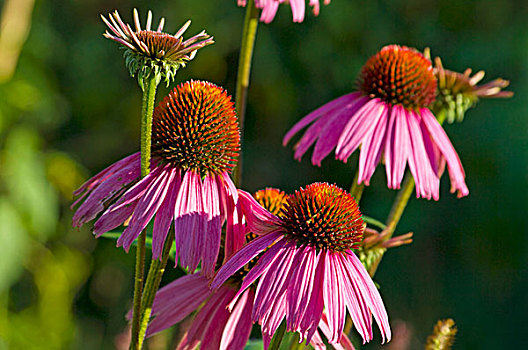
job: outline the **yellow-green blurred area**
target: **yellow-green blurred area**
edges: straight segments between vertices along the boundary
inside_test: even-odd
[[[282,6],[274,23],[259,26],[252,74],[244,146],[244,189],[252,191],[272,185],[289,192],[314,181],[329,181],[348,189],[357,163],[357,155],[346,164],[327,158],[321,168],[310,165],[309,156],[301,162],[293,161],[293,150],[281,146],[282,135],[302,116],[326,102],[352,90],[361,64],[381,47],[392,42],[431,50],[433,56],[441,56],[446,68],[461,71],[468,67],[488,73],[483,82],[499,77],[509,79],[516,96],[509,100],[485,100],[467,112],[464,122],[445,127],[464,164],[471,195],[461,200],[450,194],[447,175],[442,180],[440,201],[412,200],[399,227],[399,233],[414,231],[414,244],[389,251],[375,276],[397,335],[405,334],[411,349],[421,349],[437,319],[451,317],[458,325],[455,349],[516,349],[525,347],[528,277],[527,224],[528,98],[528,2],[487,0],[333,0],[329,6],[322,6],[319,18],[308,12],[304,23],[292,24],[289,6]],[[243,13],[234,0],[96,1],[3,0],[1,4],[0,55],[0,349],[111,349],[124,341],[121,335],[127,325],[124,315],[131,305],[134,253],[126,254],[113,241],[93,238],[89,228],[71,229],[71,193],[86,179],[127,154],[138,151],[141,94],[135,80],[129,77],[118,45],[102,37],[105,27],[99,16],[117,9],[128,23],[136,6],[144,19],[149,5],[156,19],[166,17],[166,31],[176,31],[188,18],[193,21],[188,33],[192,35],[204,29],[215,37],[216,44],[201,50],[188,67],[178,73],[178,80],[205,79],[223,86],[233,95]],[[380,165],[362,198],[362,210],[368,215],[384,220],[396,193],[386,188],[384,170]],[[169,333],[149,344],[151,349],[163,349],[172,341]],[[379,349],[380,337],[377,332],[368,349]],[[163,279],[165,284],[177,274],[171,266]],[[169,91],[163,86],[158,92],[158,101]]]

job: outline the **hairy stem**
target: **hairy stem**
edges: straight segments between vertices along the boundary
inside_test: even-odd
[[[144,177],[148,175],[150,171],[151,147],[151,139],[152,121],[157,85],[155,74],[145,79],[144,85],[141,115],[141,176]],[[143,288],[145,257],[145,248],[146,232],[144,231],[139,235],[136,253],[136,264],[134,290],[132,327],[130,348],[136,350],[141,349],[141,345],[139,339],[140,317],[141,309],[141,301]]]
[[[141,349],[145,337],[148,324],[151,315],[154,298],[159,287],[166,266],[173,241],[175,236],[174,227],[172,227],[164,245],[164,247],[161,259],[153,259],[150,266],[146,281],[142,298],[141,311],[141,317],[139,333],[139,345]]]
[[[246,12],[242,34],[241,47],[238,65],[238,69],[236,85],[235,105],[237,110],[240,128],[240,132],[241,146],[242,146],[244,131],[244,124],[247,98],[252,60],[254,46],[255,42],[258,23],[258,11],[253,1],[248,1],[246,7]],[[242,149],[239,155],[238,163],[234,171],[234,185],[241,186],[242,171]]]

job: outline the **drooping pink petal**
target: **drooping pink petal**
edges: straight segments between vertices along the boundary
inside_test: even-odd
[[[345,265],[339,260],[336,265],[339,279],[342,281],[343,295],[345,303],[356,329],[363,339],[363,343],[370,341],[373,337],[372,326],[372,320],[371,313],[362,296],[356,280],[350,278]]]
[[[363,182],[368,185],[371,177],[374,172],[379,161],[380,160],[385,141],[385,131],[387,126],[389,107],[388,105],[382,104],[380,107],[380,114],[377,121],[375,122],[375,127],[369,130],[365,135],[362,143],[359,160],[358,177],[358,183]]]
[[[97,186],[103,182],[115,173],[132,164],[136,164],[140,157],[140,153],[135,153],[122,159],[103,170],[91,178],[82,185],[77,190],[73,192],[73,196],[77,196],[86,191],[92,190],[96,186]],[[76,204],[74,203],[72,206]]]
[[[243,214],[240,202],[238,200],[238,191],[231,180],[229,174],[225,173],[217,177],[217,181],[220,197],[220,207],[222,217],[226,219],[226,230],[224,246],[224,262],[228,260],[236,251],[240,250],[245,243],[246,228],[243,217]]]
[[[283,317],[273,313],[273,309],[276,309],[278,302],[284,297],[282,303],[286,304],[286,297],[285,293],[289,283],[292,272],[292,264],[295,259],[297,251],[295,248],[295,242],[288,242],[283,253],[277,259],[273,261],[270,267],[261,276],[256,292],[255,300],[252,317],[254,321],[258,321],[262,326],[264,330],[270,330],[270,334],[274,334],[275,327],[266,322],[267,319],[273,319],[273,325],[278,317]],[[281,323],[279,319],[277,326]]]
[[[299,23],[303,21],[305,14],[305,0],[289,0],[292,12],[293,18],[293,22]]]
[[[405,170],[408,154],[411,154],[409,136],[405,114],[404,107],[400,105],[396,105],[391,108],[389,123],[389,128],[387,132],[387,142],[385,148],[385,163],[388,188],[399,189]]]
[[[363,140],[365,135],[376,126],[376,123],[386,108],[386,104],[377,98],[370,100],[359,109],[350,119],[344,129],[338,141],[336,149],[336,158],[337,158],[345,162],[348,158],[358,147]]]
[[[374,283],[361,263],[359,259],[352,251],[349,251],[347,255],[343,255],[340,257],[341,263],[345,266],[350,278],[355,280],[359,288],[363,298],[368,306],[374,317],[382,334],[383,342],[391,340],[391,331],[386,310],[380,295]]]
[[[248,230],[257,234],[262,235],[276,230],[281,220],[265,209],[254,199],[252,195],[242,190],[238,190],[241,207],[247,222],[247,228]]]
[[[416,183],[416,187],[417,197],[421,197],[429,199],[432,197],[437,199],[439,194],[439,180],[432,167],[428,159],[419,124],[419,116],[413,111],[406,111],[406,114],[412,152],[408,159],[411,172]]]
[[[72,220],[74,227],[79,227],[85,223],[95,218],[100,212],[104,210],[104,206],[105,202],[124,189],[139,178],[140,174],[140,168],[139,163],[136,161],[125,165],[121,168],[117,168],[115,172],[106,174],[106,178],[97,185],[88,185],[88,187],[92,186],[91,191],[87,198],[80,206],[75,213]]]
[[[104,233],[109,231],[124,223],[124,221],[130,218],[137,204],[160,172],[160,169],[156,168],[150,176],[147,176],[139,181],[126,192],[113,204],[103,213],[94,226],[94,233],[97,237]]]
[[[260,21],[269,24],[274,18],[278,9],[279,3],[278,1],[272,0],[265,1],[261,0],[262,1],[259,1],[262,5],[259,6],[257,3],[257,8],[262,8],[261,16],[260,17]]]
[[[207,215],[206,225],[203,240],[204,248],[203,252],[202,267],[203,273],[210,278],[214,272],[214,268],[218,255],[220,247],[221,231],[222,219],[220,216],[220,197],[218,185],[214,175],[206,175],[203,181],[204,210]]]
[[[214,320],[216,328],[220,325],[216,322],[222,321],[217,318],[218,316],[221,318],[227,313],[225,301],[228,296],[234,294],[234,290],[228,287],[222,287],[212,295],[195,317],[191,326],[180,343],[177,348],[179,350],[186,350],[195,349],[199,342],[203,339],[204,335],[208,336],[209,327]]]
[[[318,261],[318,257],[317,253],[313,247],[306,245],[300,249],[300,254],[298,254],[298,260],[294,263],[296,266],[291,279],[290,287],[287,291],[287,301],[288,305],[286,321],[287,321],[287,329],[294,331],[300,327],[301,321],[304,317],[309,304],[310,299],[314,291],[313,289],[315,273]]]
[[[180,169],[173,168],[172,171],[172,179],[168,183],[168,187],[166,196],[158,211],[154,220],[152,244],[152,250],[153,258],[157,259],[161,257],[163,246],[172,222],[174,218],[174,210],[177,197],[180,189],[181,181]],[[179,260],[176,256],[175,261]]]
[[[468,189],[465,183],[465,174],[460,160],[456,152],[447,135],[434,116],[428,109],[424,108],[421,112],[422,119],[430,133],[432,138],[446,159],[451,180],[451,192],[458,191],[458,197],[462,197],[468,195],[469,193]]]
[[[219,350],[224,328],[230,317],[230,312],[228,311],[226,306],[233,296],[236,290],[229,288],[229,292],[221,299],[218,302],[219,306],[214,314],[212,314],[203,334],[202,335],[201,340],[200,349],[205,350]]]
[[[319,117],[306,131],[299,141],[294,147],[295,151],[294,158],[299,161],[300,161],[302,157],[314,142],[319,138],[322,131],[328,124],[333,119],[334,115],[329,113],[327,113]]]
[[[332,119],[328,121],[320,133],[313,151],[312,158],[312,164],[321,166],[321,162],[337,145],[339,139],[344,128],[350,119],[368,100],[368,96],[360,96],[358,95],[356,99],[352,100],[333,113]]]
[[[300,324],[300,330],[305,330],[301,335],[301,340],[304,339],[308,342],[310,342],[316,331],[323,312],[324,304],[323,291],[325,280],[325,255],[322,251],[317,254],[317,261],[314,279],[313,291],[308,302],[308,306],[306,309]]]
[[[239,299],[230,316],[224,328],[220,345],[220,350],[243,350],[249,338],[253,324],[251,320],[251,311],[253,307],[254,293],[252,289],[248,289]]]
[[[187,171],[184,176],[176,202],[175,209],[175,240],[181,265],[192,271],[196,269],[203,254],[203,245],[201,241],[204,235],[204,228],[207,218],[203,208],[203,198],[202,185],[200,176],[192,171]]]
[[[360,92],[355,92],[340,97],[333,100],[327,103],[313,111],[307,115],[294,125],[283,138],[283,146],[285,146],[294,135],[308,125],[321,116],[334,110],[334,111],[354,101],[360,96]]]
[[[277,258],[283,255],[286,250],[287,241],[283,239],[278,241],[267,251],[258,259],[257,263],[248,273],[244,278],[243,282],[233,300],[230,305],[230,309],[232,309],[234,304],[241,293],[245,291],[253,282],[269,269],[271,265],[275,262]]]
[[[166,194],[168,186],[167,185],[171,171],[164,168],[158,176],[155,177],[150,186],[138,203],[130,220],[129,226],[124,231],[119,238],[117,242],[117,246],[122,246],[127,253],[134,240],[147,225],[160,206]]]
[[[150,323],[147,329],[147,337],[168,328],[181,321],[197,308],[212,294],[208,286],[208,280],[203,276],[199,274],[189,274],[181,277],[160,289],[156,294],[152,309],[152,313],[155,317]]]
[[[335,253],[328,251],[324,260],[325,264],[325,282],[323,288],[323,295],[330,333],[328,339],[330,343],[334,344],[339,342],[343,330],[345,318],[345,307],[342,288],[335,266],[338,260],[339,252]]]
[[[227,279],[251,260],[277,240],[283,236],[282,231],[276,231],[257,238],[246,245],[226,262],[218,271],[215,277],[211,283],[211,288],[215,289],[221,286]]]

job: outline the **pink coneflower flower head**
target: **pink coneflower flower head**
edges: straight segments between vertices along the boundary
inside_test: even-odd
[[[136,153],[114,164],[91,179],[73,194],[79,197],[74,205],[85,198],[73,217],[73,225],[78,227],[104,212],[94,224],[94,234],[98,236],[128,222],[117,243],[128,251],[134,240],[153,218],[153,257],[158,258],[162,251],[163,245],[172,222],[175,228],[176,262],[180,258],[181,265],[194,271],[202,260],[202,271],[207,275],[212,275],[219,250],[222,224],[232,213],[237,201],[238,195],[229,175],[236,162],[239,150],[239,128],[233,102],[223,89],[211,83],[199,81],[190,81],[177,86],[156,108],[153,116],[151,173],[140,179],[140,154]]]
[[[214,39],[204,31],[184,41],[183,35],[190,25],[190,21],[186,22],[174,35],[162,32],[165,21],[162,17],[156,30],[152,29],[152,11],[148,12],[147,20],[144,30],[141,26],[138,13],[134,8],[134,15],[135,31],[129,24],[125,24],[121,19],[117,10],[108,15],[108,19],[101,15],[102,19],[111,31],[105,31],[104,36],[123,45],[126,49],[124,53],[126,65],[133,77],[137,75],[140,86],[143,84],[143,80],[152,74],[156,75],[157,83],[163,78],[168,85],[173,81],[178,69],[194,58],[198,49],[214,43]]]
[[[458,122],[462,122],[466,111],[477,103],[480,98],[509,98],[513,96],[513,92],[509,91],[501,91],[509,85],[509,81],[499,78],[482,85],[476,85],[484,78],[485,71],[480,71],[471,76],[472,70],[469,68],[462,73],[455,72],[444,68],[440,58],[436,56],[434,70],[438,83],[437,96],[432,108],[434,112],[442,112],[446,114],[446,119],[449,123]]]
[[[439,179],[447,162],[453,192],[457,191],[459,197],[467,195],[468,191],[465,181],[465,174],[458,156],[446,134],[428,106],[435,100],[437,83],[431,62],[421,53],[405,46],[389,45],[370,58],[362,68],[358,78],[358,91],[340,97],[322,106],[301,119],[285,136],[283,142],[285,144],[302,129],[311,124],[296,146],[295,158],[299,160],[314,143],[312,164],[320,166],[323,159],[335,148],[336,158],[345,162],[356,149],[361,148],[359,157],[358,182],[368,185],[373,174],[382,157],[385,164],[388,188],[399,189],[407,163],[415,180],[417,197],[437,200],[439,196]]]
[[[256,260],[250,262],[238,273],[229,278],[222,286],[215,290],[209,289],[209,280],[198,274],[183,276],[159,290],[156,295],[153,306],[153,313],[155,317],[150,323],[147,329],[147,337],[157,333],[183,320],[194,311],[198,310],[177,349],[195,349],[195,348],[216,350],[218,349],[243,350],[250,336],[253,322],[251,318],[255,295],[255,286],[248,287],[235,301],[233,299],[240,287],[244,277],[251,267],[255,266]],[[256,200],[271,211],[279,212],[285,202],[286,195],[283,191],[273,188],[266,188],[255,193]],[[317,332],[311,344],[318,350],[327,349]],[[343,339],[343,345],[337,345],[335,349],[354,349],[346,336]],[[257,237],[249,231],[245,236],[244,240],[249,242]],[[328,331],[326,320],[320,326],[325,335]],[[250,195],[240,190],[242,197]],[[265,343],[270,339],[263,334]],[[130,319],[131,311],[128,316]]]
[[[301,342],[310,342],[320,324],[327,324],[328,329],[327,336],[330,344],[337,344],[341,338],[347,308],[356,328],[366,342],[372,340],[372,315],[376,319],[384,340],[390,340],[391,334],[386,311],[379,293],[370,277],[353,251],[360,243],[364,226],[357,204],[349,194],[334,185],[323,183],[314,183],[289,196],[279,218],[266,211],[255,201],[241,195],[240,200],[245,206],[245,212],[255,211],[255,216],[247,216],[248,226],[259,237],[247,244],[220,268],[211,284],[211,288],[217,288],[255,257],[259,256],[256,265],[249,270],[234,300],[258,279],[252,315],[252,319],[260,324],[264,335],[270,338],[274,333],[284,318],[288,331],[299,333]]]
[[[250,1],[255,1],[255,7],[262,10],[260,18],[260,22],[269,23],[274,19],[278,9],[279,5],[283,3],[289,4],[291,8],[293,17],[293,22],[299,23],[304,20],[306,6],[305,4],[305,0],[248,0]],[[318,16],[320,8],[319,0],[310,0],[308,5],[313,7],[312,11],[315,16]],[[239,6],[246,6],[247,0],[237,0]],[[330,3],[330,0],[324,0],[324,4],[327,5]]]

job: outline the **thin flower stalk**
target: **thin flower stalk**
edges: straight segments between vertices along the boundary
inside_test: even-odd
[[[151,147],[152,131],[152,121],[155,101],[155,97],[158,83],[155,76],[146,77],[146,84],[142,85],[146,87],[143,91],[143,96],[141,122],[141,177],[144,178],[150,173]],[[131,349],[141,349],[140,332],[140,319],[143,288],[145,261],[145,248],[146,232],[144,231],[138,236],[138,243],[136,253],[136,269],[134,287],[133,307],[132,330]]]
[[[236,86],[235,105],[237,109],[237,113],[239,120],[241,140],[242,145],[244,132],[244,125],[249,85],[253,53],[258,25],[258,11],[253,1],[250,1],[246,8],[246,12],[245,16],[241,42],[241,46],[239,58]],[[234,170],[234,182],[236,186],[240,186],[242,179],[242,151],[240,151],[239,161]]]

